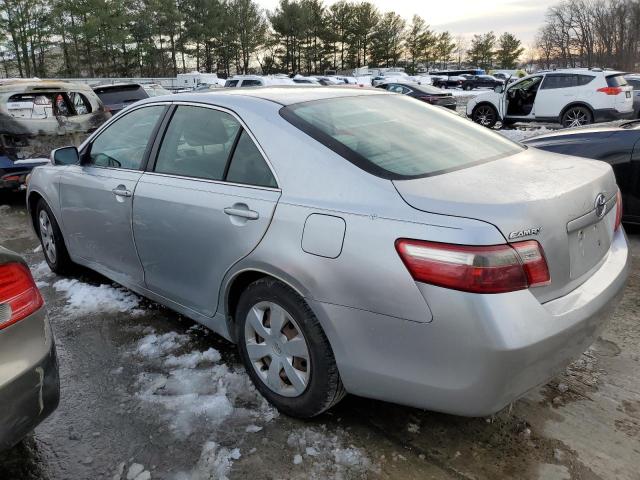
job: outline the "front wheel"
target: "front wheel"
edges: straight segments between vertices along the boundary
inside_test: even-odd
[[[265,278],[252,283],[241,295],[235,314],[239,353],[251,380],[262,395],[280,411],[292,417],[309,418],[319,415],[340,401],[345,393],[330,344],[315,315],[303,298],[282,282],[271,278]]]
[[[38,202],[36,209],[36,214],[37,228],[46,261],[52,271],[58,274],[67,274],[71,272],[74,265],[70,258],[64,242],[62,234],[56,220],[49,207],[43,199]]]
[[[562,116],[561,120],[561,124],[565,127],[575,127],[579,126],[586,125],[593,123],[593,117],[589,109],[585,107],[580,106],[576,106],[568,109]]]
[[[477,123],[488,128],[493,128],[498,120],[498,113],[496,109],[492,106],[487,104],[483,104],[476,107],[473,111],[472,116],[472,120]]]

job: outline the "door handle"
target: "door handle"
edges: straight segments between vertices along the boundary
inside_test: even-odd
[[[132,196],[132,192],[125,188],[121,188],[120,187],[112,189],[112,193],[117,196],[122,197],[130,197]]]
[[[227,207],[223,209],[224,213],[230,216],[239,217],[244,218],[250,220],[258,220],[259,216],[258,212],[251,210],[247,208],[239,208],[235,207]]]

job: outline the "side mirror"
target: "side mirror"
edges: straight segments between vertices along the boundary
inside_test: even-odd
[[[494,92],[499,94],[504,92],[504,86],[502,85],[498,85],[494,88]]]
[[[80,159],[78,149],[74,146],[61,147],[63,148],[54,149],[51,153],[50,157],[52,164],[61,166],[68,165],[80,165]]]

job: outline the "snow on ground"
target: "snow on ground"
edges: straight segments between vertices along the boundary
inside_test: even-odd
[[[215,441],[209,441],[204,444],[199,461],[190,473],[180,473],[176,476],[176,480],[228,480],[229,473],[234,460],[238,460],[241,456],[239,448],[230,449],[219,446]]]
[[[344,440],[347,436],[346,432],[340,430],[335,433],[329,433],[325,426],[303,428],[290,434],[287,441],[292,453],[292,463],[299,466],[306,472],[307,478],[337,478],[366,477],[368,473],[379,471],[379,467],[370,460],[363,449],[350,445],[345,447]]]
[[[452,93],[453,96],[458,97],[474,97],[483,93],[491,92],[491,89],[483,89],[465,90],[453,88],[451,89],[446,89],[446,91]]]
[[[121,287],[116,287],[104,284],[96,286],[81,282],[76,279],[59,279],[52,285],[55,290],[64,294],[67,302],[64,312],[73,316],[101,313],[128,313],[134,316],[140,315],[144,311],[140,308],[140,298],[129,291]]]
[[[33,277],[36,281],[40,281],[45,282],[46,280],[54,275],[50,269],[47,263],[43,260],[37,264],[30,267],[31,272]]]
[[[278,414],[257,391],[242,368],[220,363],[221,358],[219,352],[212,348],[202,351],[189,351],[189,336],[172,332],[159,335],[155,332],[147,335],[138,342],[134,355],[147,361],[148,370],[138,375],[136,383],[136,395],[141,401],[159,407],[159,414],[164,416],[173,433],[180,438],[185,438],[201,425],[205,425],[212,432],[224,422],[232,418],[236,422],[243,424],[242,430],[251,426],[253,430],[257,431],[255,423],[267,423]]]
[[[525,129],[522,130],[518,129],[504,129],[498,130],[498,134],[499,133],[508,138],[514,141],[521,141],[527,138],[548,133],[555,131],[555,130],[544,127],[539,128]]]

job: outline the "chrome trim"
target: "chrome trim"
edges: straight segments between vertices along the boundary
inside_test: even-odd
[[[206,178],[184,176],[173,174],[162,173],[153,171],[140,171],[145,176],[157,176],[171,178],[175,178],[185,180],[216,184],[229,186],[240,187],[270,191],[277,192],[281,192],[281,189],[278,187],[267,187],[248,184],[243,184],[230,182],[226,182],[222,180],[204,179]]]

